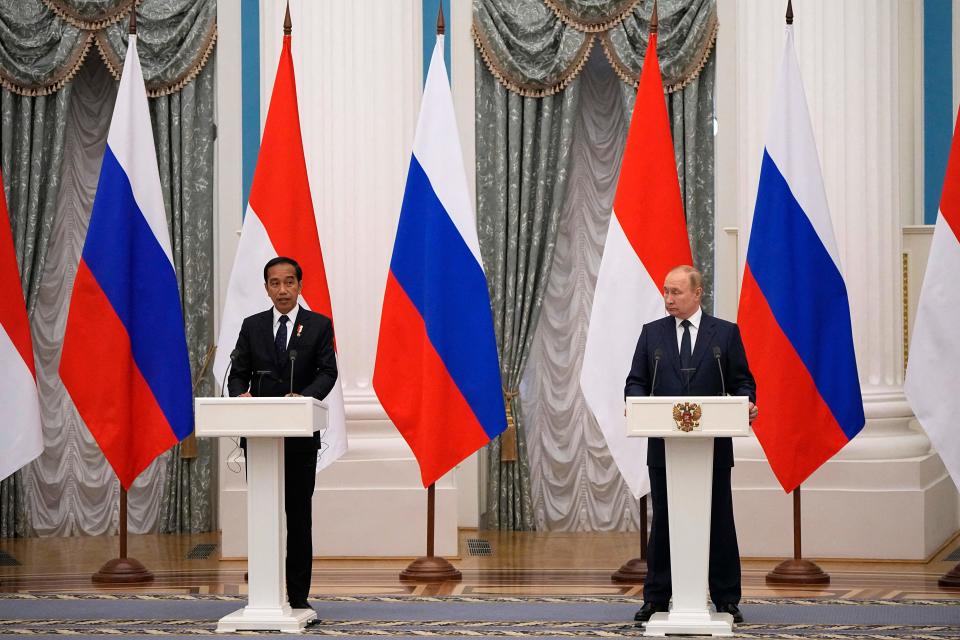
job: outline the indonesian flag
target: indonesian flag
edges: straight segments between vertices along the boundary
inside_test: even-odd
[[[580,380],[585,400],[596,418],[615,462],[634,496],[639,497],[649,492],[649,480],[646,468],[646,438],[627,438],[624,415],[624,386],[642,325],[666,316],[661,288],[669,271],[677,265],[692,264],[659,63],[656,52],[657,33],[651,33],[627,140],[595,291]]]
[[[4,373],[4,381],[0,388],[0,445],[5,453],[0,457],[0,480],[4,479],[41,454],[43,443],[32,341],[15,252],[4,192],[2,176],[0,176],[0,368]]]
[[[280,255],[291,257],[300,264],[304,272],[300,302],[304,307],[333,319],[332,308],[307,173],[300,126],[290,35],[285,35],[240,240],[230,278],[214,368],[217,381],[223,379],[244,318],[269,308],[272,304],[263,287],[263,266],[271,259]],[[345,453],[347,446],[346,424],[341,380],[340,375],[326,400],[329,421],[322,441],[327,444],[318,459],[318,471],[329,465]]]
[[[960,126],[958,118],[942,192],[939,214],[936,221],[926,270],[922,285],[910,347],[905,390],[910,405],[944,463],[955,484],[960,487],[960,397],[957,391],[957,380],[960,376],[960,335],[956,327],[960,309],[960,293],[956,282],[960,268]]]

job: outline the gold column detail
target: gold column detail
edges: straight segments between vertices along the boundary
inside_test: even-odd
[[[903,359],[903,369],[905,374],[906,371],[909,353],[909,261],[909,252],[902,252],[901,258],[902,284],[902,324],[903,330],[902,337]]]
[[[512,401],[519,395],[517,391],[512,391],[505,389],[503,391],[505,404],[507,427],[505,431],[500,435],[500,458],[501,462],[514,462],[518,459],[517,436],[516,424],[512,408]]]

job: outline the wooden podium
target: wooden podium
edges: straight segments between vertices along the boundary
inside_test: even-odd
[[[196,436],[201,437],[243,436],[247,438],[248,528],[248,560],[249,590],[247,606],[220,619],[216,632],[233,632],[247,630],[269,630],[299,633],[317,614],[311,609],[291,609],[284,594],[285,580],[284,437],[312,437],[314,431],[325,429],[327,421],[327,409],[323,403],[311,397],[279,397],[275,398],[198,398],[195,402]]]
[[[726,613],[711,613],[707,606],[708,594],[709,539],[710,529],[714,438],[746,436],[750,435],[748,397],[720,396],[691,396],[684,397],[650,396],[626,398],[628,436],[664,438],[665,445],[672,586],[673,597],[669,613],[655,613],[645,625],[644,636],[687,635],[732,636],[733,617]]]

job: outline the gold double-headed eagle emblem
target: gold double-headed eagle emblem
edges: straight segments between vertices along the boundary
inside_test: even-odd
[[[674,405],[673,410],[673,418],[679,430],[683,432],[689,432],[699,428],[699,423],[702,413],[702,408],[699,403],[691,402],[679,402]]]

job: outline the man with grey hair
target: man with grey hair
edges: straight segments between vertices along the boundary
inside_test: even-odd
[[[750,421],[756,417],[756,385],[749,368],[739,330],[736,324],[710,316],[701,310],[702,274],[692,266],[680,265],[670,270],[664,282],[663,293],[667,317],[644,325],[639,338],[625,389],[625,396],[665,395],[670,396],[731,394],[750,397]],[[716,438],[714,445],[713,480],[709,567],[709,591],[717,611],[731,614],[737,623],[744,619],[738,607],[741,596],[740,562],[734,521],[730,479],[733,462],[732,439]],[[647,460],[650,479],[653,514],[648,550],[648,570],[644,586],[644,603],[634,619],[645,623],[655,612],[667,612],[672,595],[664,443],[661,438],[649,438]],[[655,382],[652,375],[656,358],[661,360]]]

